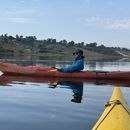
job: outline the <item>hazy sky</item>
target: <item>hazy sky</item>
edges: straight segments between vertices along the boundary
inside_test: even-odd
[[[65,39],[68,41],[74,40],[76,42],[83,42],[87,43],[96,42],[100,45],[100,44],[104,44],[106,46],[117,46],[130,48],[130,0],[0,0],[0,34],[6,34],[15,36],[17,34],[25,36],[29,36],[31,35],[35,36],[39,39],[54,38],[59,41]]]

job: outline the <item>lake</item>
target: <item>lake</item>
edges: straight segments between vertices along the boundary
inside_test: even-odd
[[[105,103],[110,99],[112,93],[115,86],[111,82],[107,83],[90,80],[84,82],[79,80],[80,81],[67,81],[69,82],[55,80],[44,77],[37,78],[27,77],[21,77],[1,76],[0,79],[0,128],[2,130],[91,130],[103,111]],[[111,62],[98,62],[93,61],[85,63],[85,69],[90,70],[130,70],[130,62],[119,61]],[[9,61],[14,62],[21,65],[34,65],[41,66],[39,65],[49,66],[62,67],[71,63],[68,61],[64,62],[60,61]],[[126,88],[126,86],[121,84],[120,86],[123,93],[129,105],[130,103],[130,89],[128,84]]]

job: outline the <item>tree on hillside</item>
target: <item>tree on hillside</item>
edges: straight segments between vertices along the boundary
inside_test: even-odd
[[[97,43],[95,42],[88,44],[89,47],[97,47]]]
[[[71,46],[72,46],[76,43],[74,41],[70,41],[68,44]]]
[[[26,36],[24,39],[25,42],[29,45],[31,45],[37,40],[35,36]]]
[[[66,40],[62,40],[62,44],[65,45],[67,45],[67,41]]]
[[[48,44],[52,44],[53,43],[53,39],[49,38],[46,40],[47,45]]]
[[[81,42],[81,46],[84,46],[85,43],[83,42]]]
[[[97,47],[102,49],[106,48],[104,45],[100,45]]]
[[[19,41],[20,39],[17,33],[16,35],[15,38],[16,36],[16,41]]]
[[[8,36],[7,32],[6,35],[5,33],[3,39],[5,43],[8,43],[8,38],[7,34]]]
[[[52,44],[56,44],[57,43],[56,39],[52,39]]]

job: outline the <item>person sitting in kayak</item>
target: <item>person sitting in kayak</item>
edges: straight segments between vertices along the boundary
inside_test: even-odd
[[[73,51],[73,55],[75,56],[75,60],[72,64],[67,67],[65,67],[58,69],[57,70],[61,72],[75,72],[80,71],[84,69],[84,60],[83,51],[81,49],[77,49],[74,53]]]

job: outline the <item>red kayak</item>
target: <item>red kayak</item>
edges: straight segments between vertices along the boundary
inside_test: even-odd
[[[29,76],[43,77],[60,78],[72,78],[89,79],[100,79],[117,80],[130,80],[130,71],[84,71],[69,73],[65,73],[57,71],[58,70],[50,67],[36,66],[21,66],[14,64],[6,63],[2,63],[1,61],[0,66],[0,72],[1,70],[4,74],[5,75],[11,75],[20,76],[18,75]]]

